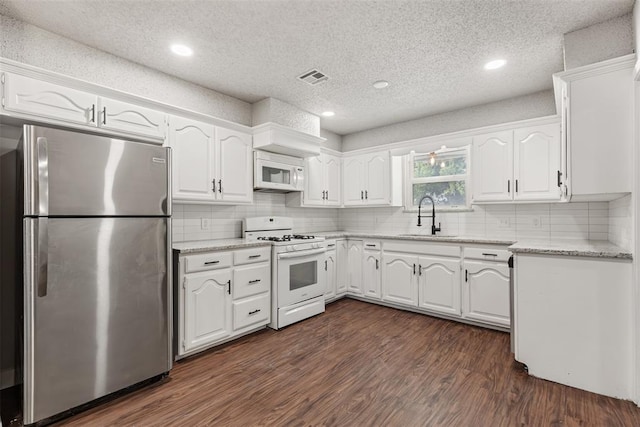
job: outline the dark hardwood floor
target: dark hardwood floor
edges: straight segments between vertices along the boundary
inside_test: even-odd
[[[346,299],[329,305],[326,313],[279,331],[265,330],[176,364],[167,380],[70,418],[58,424],[72,426],[257,426],[261,425],[300,426],[546,426],[554,425],[640,426],[640,410],[633,403],[605,397],[528,376],[511,357],[508,334]]]

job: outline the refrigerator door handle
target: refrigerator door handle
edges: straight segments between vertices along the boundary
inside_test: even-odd
[[[43,137],[38,137],[37,141],[38,183],[38,191],[39,215],[47,215],[48,213],[49,202],[48,167],[48,146],[47,139]]]
[[[48,272],[48,218],[39,218],[39,220],[35,222],[37,237],[36,243],[37,247],[35,248],[37,255],[37,297],[45,297],[47,294]]]

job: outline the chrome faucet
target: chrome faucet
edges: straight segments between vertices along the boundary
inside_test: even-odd
[[[431,234],[436,236],[436,232],[440,232],[441,230],[441,225],[442,224],[438,223],[438,227],[435,226],[435,203],[432,197],[428,195],[425,195],[420,201],[418,207],[418,221],[417,226],[421,226],[421,216],[422,218],[421,211],[421,206],[423,202],[425,199],[429,199],[431,201],[432,205],[432,213],[431,215],[432,219]]]

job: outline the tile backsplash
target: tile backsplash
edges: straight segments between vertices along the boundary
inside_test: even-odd
[[[631,195],[609,202],[589,202],[573,203],[502,205],[475,205],[472,211],[436,213],[436,219],[442,226],[441,234],[504,238],[516,240],[526,238],[608,240],[626,249],[630,249],[632,224]],[[294,218],[294,232],[307,233],[337,230],[357,232],[392,233],[420,233],[429,234],[431,225],[430,208],[426,207],[423,212],[422,227],[417,227],[417,212],[404,212],[403,208],[358,208],[338,209],[286,207],[284,194],[255,192],[253,205],[221,206],[217,205],[174,204],[173,225],[173,238],[175,242],[191,240],[203,240],[241,237],[243,218],[255,216],[286,216]],[[209,230],[202,229],[202,218],[209,220]]]

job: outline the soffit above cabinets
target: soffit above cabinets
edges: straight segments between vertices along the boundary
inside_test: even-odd
[[[325,111],[335,111],[335,116],[322,119],[322,128],[341,135],[458,109],[551,89],[551,74],[563,70],[563,34],[630,13],[635,0],[582,1],[564,0],[479,1],[475,0],[447,1],[384,0],[375,2],[338,0],[218,1],[193,0],[189,1],[148,0],[126,1],[69,1],[65,2],[0,0],[0,14],[10,16],[95,48],[252,103],[270,96],[317,115]],[[313,68],[331,77],[321,84],[310,86],[296,78]],[[176,57],[168,47],[173,43],[187,44],[195,52],[189,57]],[[47,37],[46,33],[33,32],[14,22],[7,32],[24,32],[23,37]],[[485,71],[482,65],[498,58],[507,60],[507,65],[499,70]],[[389,87],[376,90],[372,85],[377,80],[388,80]]]
[[[318,156],[320,153],[321,143],[327,140],[324,138],[311,135],[274,123],[267,123],[253,127],[253,148],[275,153],[287,155],[301,158]]]

